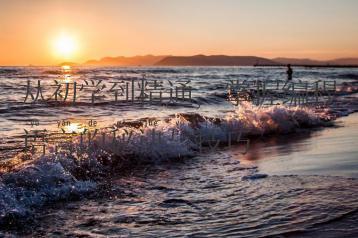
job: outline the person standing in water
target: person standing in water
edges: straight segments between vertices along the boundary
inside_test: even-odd
[[[292,79],[293,71],[291,67],[291,64],[287,64],[287,69],[286,73],[287,75],[287,79],[283,87],[281,88],[284,90],[288,89],[290,87],[290,85],[287,89],[286,86],[291,84]]]
[[[287,67],[287,72],[286,70],[287,76],[287,81],[291,81],[292,79],[293,71],[290,64],[288,64]]]

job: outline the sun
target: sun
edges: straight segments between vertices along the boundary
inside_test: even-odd
[[[77,49],[77,43],[75,39],[71,36],[66,34],[62,34],[55,39],[53,47],[54,47],[54,51],[58,57],[59,56],[65,58],[70,58],[74,54]]]

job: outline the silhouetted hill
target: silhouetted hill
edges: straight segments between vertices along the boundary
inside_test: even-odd
[[[330,60],[317,60],[307,59],[289,58],[275,58],[271,60],[278,62],[278,63],[283,64],[301,65],[305,65],[309,66],[310,65],[315,66],[336,65],[343,65],[341,66],[348,65],[346,66],[353,65],[358,65],[358,58],[342,58]]]
[[[99,60],[90,60],[84,63],[84,65],[97,66],[136,66],[143,65],[147,66],[149,65],[153,65],[159,61],[166,57],[167,56],[159,56],[147,55],[145,56],[124,57],[123,56],[115,57],[105,57]]]
[[[252,66],[256,64],[269,65],[277,65],[277,62],[264,58],[253,56],[237,56],[215,55],[210,56],[200,55],[193,56],[171,56],[163,58],[162,60],[156,63],[156,65],[161,66]]]
[[[78,66],[79,64],[78,63],[70,62],[61,62],[63,63],[59,64],[59,66]]]
[[[277,58],[271,59],[274,61],[278,63],[286,65],[286,64],[299,65],[318,65],[327,64],[325,63],[327,62],[323,61],[314,60],[306,58],[301,59],[295,58],[287,58],[279,57],[281,58]]]
[[[92,66],[169,66],[252,66],[256,65],[269,66],[274,66],[290,64],[303,66],[340,67],[351,66],[353,67],[358,66],[358,58],[341,58],[323,61],[324,60],[315,60],[307,58],[300,59],[298,58],[286,58],[282,57],[271,59],[253,56],[237,56],[215,55],[207,56],[203,55],[187,56],[164,56],[144,55],[146,56],[122,57],[124,56],[112,57],[105,57],[99,60],[90,60],[81,65]],[[65,65],[75,66],[79,64],[71,62],[65,62],[60,64],[60,66]]]
[[[338,59],[331,60],[330,59],[329,64],[346,65],[358,65],[358,58],[340,58]]]

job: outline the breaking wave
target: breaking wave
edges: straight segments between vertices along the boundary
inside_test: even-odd
[[[36,209],[51,202],[79,198],[98,189],[98,185],[107,175],[124,173],[134,166],[180,159],[194,156],[208,148],[225,145],[239,143],[253,137],[275,134],[291,133],[303,128],[326,126],[332,119],[325,111],[317,112],[307,108],[298,107],[292,108],[281,106],[273,106],[265,108],[257,107],[247,103],[230,112],[223,118],[212,118],[197,114],[179,114],[153,125],[145,125],[140,121],[131,125],[125,123],[117,125],[118,133],[105,137],[100,133],[90,141],[84,141],[78,137],[66,145],[68,150],[36,158],[28,154],[21,154],[12,159],[2,162],[0,178],[0,223],[2,227],[15,225],[20,222],[30,220]]]
[[[23,166],[16,171],[2,174],[0,182],[0,227],[17,225],[30,220],[33,215],[33,210],[50,202],[62,200],[66,200],[80,197],[94,190],[95,186],[95,182],[78,180],[64,168],[60,161],[49,157],[43,157]]]

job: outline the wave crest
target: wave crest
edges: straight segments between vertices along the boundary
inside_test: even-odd
[[[207,146],[210,141],[215,140],[221,143],[229,143],[232,138],[243,138],[274,134],[290,133],[300,128],[315,127],[325,125],[324,113],[319,114],[308,108],[276,106],[262,108],[247,104],[243,104],[234,111],[229,112],[225,118],[211,118],[198,114],[178,114],[173,117],[163,121],[159,121],[157,125],[133,127],[123,126],[117,129],[127,134],[109,136],[104,139],[100,135],[96,137],[88,144],[81,142],[78,137],[74,142],[68,144],[68,151],[55,153],[28,161],[28,154],[22,158],[16,157],[17,162],[13,164],[10,172],[2,172],[0,179],[0,222],[2,226],[11,225],[24,218],[30,218],[34,208],[40,207],[46,203],[70,198],[74,196],[81,196],[95,190],[97,181],[113,172],[117,174],[125,171],[135,164],[154,163],[187,157],[195,156],[201,148]]]

